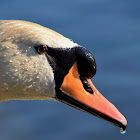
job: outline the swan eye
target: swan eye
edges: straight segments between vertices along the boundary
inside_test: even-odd
[[[36,46],[35,48],[37,52],[37,53],[42,54],[46,52],[48,50],[47,45],[39,45],[41,46]]]

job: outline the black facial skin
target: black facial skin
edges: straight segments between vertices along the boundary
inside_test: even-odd
[[[94,57],[88,50],[83,47],[79,46],[81,47],[68,48],[62,49],[64,48],[54,48],[48,47],[48,49],[46,55],[47,58],[50,64],[54,71],[54,78],[56,83],[56,87],[59,88],[61,87],[64,77],[67,75],[70,69],[73,65],[76,61],[77,62],[78,68],[78,70],[80,77],[85,77],[90,78],[94,76],[96,72],[96,63]],[[85,81],[82,81],[83,78],[81,78],[81,80],[84,84],[84,88],[86,84]],[[87,87],[91,87],[88,85],[87,85]]]
[[[60,88],[62,84],[64,78],[68,73],[69,70],[72,66],[76,60],[76,58],[74,54],[75,54],[75,48],[69,49],[71,48],[66,49],[52,48],[48,47],[48,52],[47,50],[46,56],[52,68],[53,68],[54,74],[55,83],[57,88]]]
[[[86,48],[79,46],[80,47],[68,48],[64,48],[66,49],[60,48],[55,48],[47,47],[47,49],[45,53],[47,59],[53,69],[55,82],[56,86],[55,88],[56,92],[56,95],[55,99],[59,101],[69,105],[73,107],[88,113],[103,119],[112,123],[115,125],[120,127],[124,129],[125,131],[126,126],[123,126],[119,121],[112,119],[107,116],[96,111],[88,107],[87,107],[71,97],[62,92],[60,88],[64,79],[64,78],[68,73],[70,69],[76,61],[78,66],[79,77],[81,81],[83,84],[83,88],[88,92],[92,94],[94,94],[92,89],[88,83],[86,79],[87,78],[92,78],[96,73],[96,63],[94,57]],[[36,51],[37,50],[39,49],[35,47]]]

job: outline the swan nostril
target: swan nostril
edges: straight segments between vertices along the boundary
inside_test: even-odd
[[[94,93],[91,87],[87,81],[85,77],[81,76],[80,75],[80,79],[83,85],[84,89],[88,92],[92,94]]]
[[[93,90],[90,88],[88,88],[87,91],[92,94],[93,94]]]

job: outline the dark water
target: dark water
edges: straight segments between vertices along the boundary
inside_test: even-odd
[[[0,140],[41,140],[48,139],[57,140],[55,139],[68,140],[104,140],[102,139],[111,140],[130,140],[139,139],[140,135],[140,90],[139,92],[140,84],[140,7],[140,1],[138,0],[133,1],[131,0],[123,1],[125,0],[73,0],[69,1],[63,0],[10,0],[0,0],[0,19],[19,19],[26,20],[38,23],[53,29],[70,38],[89,49],[94,55],[96,59],[98,68],[96,76],[93,78],[93,82],[102,94],[118,107],[119,110],[125,115],[128,120],[128,126],[126,135],[121,135],[118,128],[104,121],[60,103],[51,101],[12,101],[0,103]]]

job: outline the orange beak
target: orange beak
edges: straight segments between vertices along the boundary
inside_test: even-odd
[[[90,79],[87,79],[88,83],[91,87],[93,91],[93,94],[90,93],[85,90],[79,76],[77,64],[76,62],[71,68],[69,71],[69,72],[64,78],[63,82],[61,86],[61,91],[66,95],[62,95],[63,97],[59,100],[68,104],[85,112],[87,112],[98,117],[110,122],[118,126],[122,129],[125,130],[125,129],[127,125],[127,121],[123,115],[119,112],[117,108],[104,97],[102,95],[96,88],[92,83]]]

